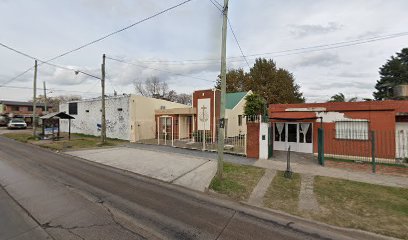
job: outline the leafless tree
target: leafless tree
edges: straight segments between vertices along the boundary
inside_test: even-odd
[[[43,95],[39,95],[36,99],[38,103],[43,103],[47,102],[47,105],[51,107],[53,109],[51,110],[55,112],[59,111],[59,104],[64,102],[80,100],[82,99],[82,97],[78,95],[63,95],[52,97],[47,97],[47,100]]]
[[[156,77],[149,77],[144,82],[142,81],[135,80],[134,85],[136,93],[137,93],[143,96],[156,98],[184,104],[191,105],[191,97],[187,94],[177,94],[177,92],[169,89],[167,82]]]
[[[177,95],[177,99],[176,102],[187,105],[192,105],[192,98],[191,94],[188,94],[182,93]]]

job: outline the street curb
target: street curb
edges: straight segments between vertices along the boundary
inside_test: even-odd
[[[268,222],[275,224],[282,227],[291,229],[294,231],[303,233],[310,236],[329,237],[335,238],[336,234],[343,235],[345,239],[355,239],[357,234],[359,239],[396,239],[394,238],[385,236],[361,230],[337,227],[320,222],[303,218],[271,209],[259,207],[255,207],[244,202],[238,202],[230,199],[217,193],[214,193],[210,190],[205,193],[167,182],[122,169],[94,162],[78,157],[67,154],[63,152],[59,152],[28,143],[20,142],[9,138],[6,139],[30,146],[39,149],[70,158],[77,159],[92,165],[113,170],[117,173],[125,173],[127,177],[134,178],[152,184],[166,185],[169,190],[177,191],[182,194],[197,200],[207,202],[211,204],[259,219]]]

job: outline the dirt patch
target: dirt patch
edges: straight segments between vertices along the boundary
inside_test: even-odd
[[[328,167],[338,168],[342,169],[346,169],[354,171],[358,171],[362,172],[371,173],[372,171],[372,165],[369,163],[347,162],[328,160],[325,161],[325,166]],[[389,175],[400,176],[408,177],[408,167],[400,166],[392,166],[380,164],[376,164],[376,173],[379,174]]]

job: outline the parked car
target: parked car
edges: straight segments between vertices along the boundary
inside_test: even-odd
[[[7,125],[8,128],[11,129],[23,129],[27,128],[27,125],[25,121],[23,120],[25,119],[13,118],[15,119],[11,119]]]

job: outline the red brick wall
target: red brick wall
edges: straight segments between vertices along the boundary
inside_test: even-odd
[[[259,134],[260,134],[259,130],[260,128],[259,123],[247,122],[247,157],[250,158],[254,158],[258,159],[259,157]]]
[[[29,107],[27,106],[18,106],[18,107],[18,111],[13,110],[13,108],[17,107],[17,106],[10,106],[6,105],[5,107],[4,105],[5,113],[23,114],[32,114],[32,111],[29,111]],[[41,115],[43,115],[43,111],[41,107],[37,107],[36,110],[36,114]],[[51,106],[49,109],[50,112],[51,108]]]
[[[198,103],[198,99],[201,99],[210,98],[211,109],[210,114],[210,126],[211,132],[214,128],[214,117],[215,119],[215,124],[217,124],[220,114],[220,97],[221,95],[219,90],[215,90],[215,99],[214,96],[214,90],[210,89],[206,90],[202,90],[196,91],[193,94],[193,107],[197,109],[198,112],[199,110]],[[197,124],[198,122],[197,117],[199,116],[196,112],[196,115],[194,123],[196,127],[194,128],[197,129]],[[215,116],[214,113],[214,102],[215,104]]]
[[[369,131],[375,131],[376,135],[376,156],[382,158],[395,158],[395,112],[391,111],[357,111],[355,112],[346,112],[344,116],[354,119],[367,119],[369,122]],[[325,131],[325,152],[331,154],[362,156],[367,157],[371,156],[371,142],[366,140],[356,140],[336,139],[335,130],[335,123],[324,123],[323,127]],[[317,128],[314,132],[315,136],[314,145],[314,152],[317,153]]]
[[[327,111],[344,113],[345,117],[352,119],[367,119],[369,122],[369,131],[376,131],[376,155],[381,158],[391,158],[395,157],[395,134],[396,112],[408,112],[408,101],[377,101],[372,102],[333,103],[294,104],[270,104],[269,111],[270,116],[278,117],[280,114],[285,117],[289,114],[294,118],[298,117],[301,118],[311,112],[290,112],[284,111],[288,108],[326,108]],[[348,140],[335,138],[335,122],[330,123],[323,123],[323,127],[325,131],[325,152],[335,154],[343,155],[371,156],[371,142],[366,140]],[[317,132],[320,127],[320,118],[313,122],[313,152],[317,153],[318,140],[317,137]],[[292,121],[296,122],[296,120],[288,120],[282,122],[288,122]],[[309,120],[298,120],[301,122],[306,122]],[[403,121],[408,119],[401,119]]]

